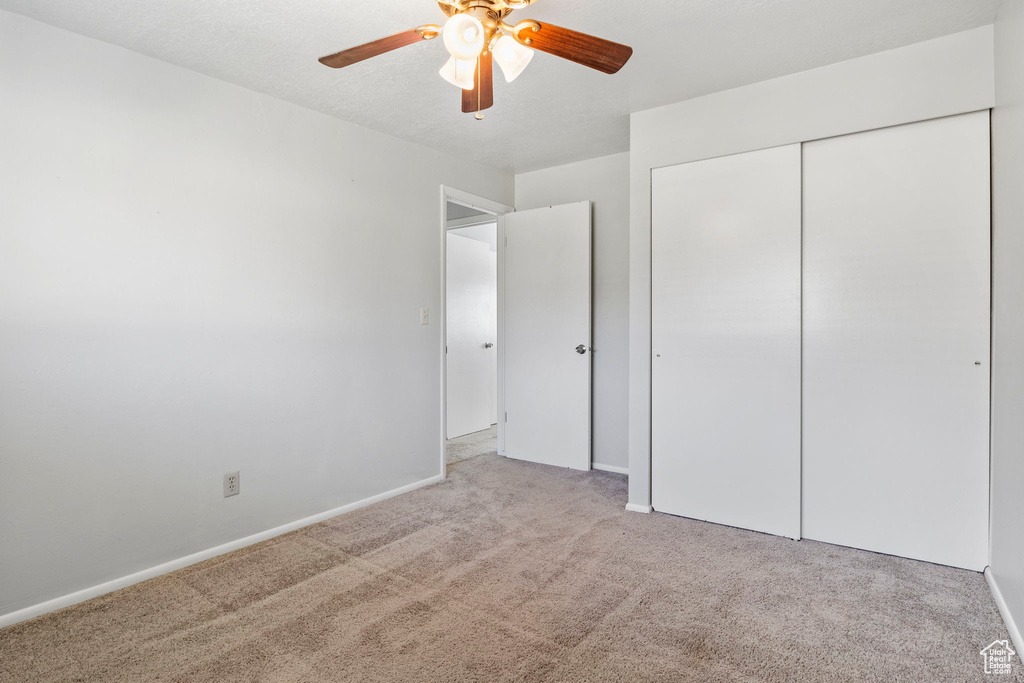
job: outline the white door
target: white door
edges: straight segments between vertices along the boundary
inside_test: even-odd
[[[989,201],[989,114],[985,111],[805,144],[804,410],[803,529],[807,538],[976,570],[986,567],[988,496],[990,230]]]
[[[493,249],[488,252],[488,281],[491,285],[489,300],[490,309],[488,339],[492,346],[487,349],[488,355],[487,361],[488,393],[490,398],[488,403],[489,409],[488,426],[497,424],[498,400],[498,355],[497,350],[498,326],[497,252]],[[495,241],[498,226],[494,225],[491,229],[495,230]]]
[[[497,400],[495,335],[496,307],[496,282],[494,254],[486,242],[448,233],[446,240],[446,269],[447,423],[447,438],[453,438],[489,428],[493,423]]]
[[[799,144],[654,170],[653,176],[652,273],[652,504],[658,511],[796,538],[800,535],[800,324],[801,176]]]
[[[514,213],[505,215],[504,276],[504,337],[505,453],[507,457],[582,470],[590,470],[591,382],[591,209],[589,201]]]

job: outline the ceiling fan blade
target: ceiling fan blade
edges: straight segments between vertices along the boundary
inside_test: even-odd
[[[491,53],[487,52],[478,59],[475,77],[475,86],[473,90],[462,90],[462,112],[469,113],[482,111],[493,106],[493,58]]]
[[[334,68],[342,68],[359,62],[412,44],[426,39],[429,34],[414,30],[410,30],[323,57],[318,60],[324,65]],[[430,37],[435,37],[436,33]]]
[[[517,40],[531,48],[560,57],[609,74],[617,73],[632,56],[633,51],[631,47],[547,23],[533,22],[526,23],[516,34]],[[531,23],[540,27],[535,28]]]

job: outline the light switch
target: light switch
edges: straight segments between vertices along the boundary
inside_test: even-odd
[[[420,325],[429,325],[429,308],[420,308]]]

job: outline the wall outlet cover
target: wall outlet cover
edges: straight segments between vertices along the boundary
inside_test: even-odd
[[[223,481],[224,497],[228,497],[238,495],[240,492],[240,473],[236,471],[225,474]]]
[[[429,308],[420,308],[420,325],[429,325]]]

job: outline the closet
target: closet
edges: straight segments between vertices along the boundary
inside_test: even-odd
[[[939,563],[982,570],[987,563],[990,284],[989,115],[981,112],[813,142],[804,145],[804,318],[803,533],[804,537]]]
[[[652,500],[655,510],[797,538],[807,538],[977,570],[987,565],[990,282],[989,115],[984,111],[660,169],[652,177]]]
[[[799,538],[800,516],[800,148],[799,144],[655,170],[653,176],[653,351],[652,401],[653,503],[658,511]]]

